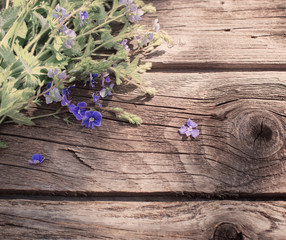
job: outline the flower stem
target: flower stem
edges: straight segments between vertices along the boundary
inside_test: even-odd
[[[5,120],[6,116],[2,116],[2,118],[0,120],[0,126],[4,120]]]
[[[135,85],[136,86],[144,92],[146,93],[146,91],[147,93],[146,88],[139,84],[131,80],[126,77],[120,72],[119,71],[120,75],[120,78],[124,79],[126,81],[131,84]],[[115,71],[113,72],[118,72],[115,68],[111,67],[110,66],[110,70]]]
[[[84,33],[80,34],[80,36],[78,36],[74,39],[78,39],[78,38],[83,36],[86,35],[93,33],[98,29],[104,26],[104,25],[116,20],[120,18],[126,14],[122,14],[120,15],[119,15],[116,17],[107,21],[106,21],[103,23],[88,31]],[[109,18],[108,16],[107,20]]]

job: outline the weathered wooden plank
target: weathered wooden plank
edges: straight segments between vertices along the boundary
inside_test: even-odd
[[[85,239],[169,239],[220,240],[224,239],[265,240],[284,240],[286,233],[286,203],[281,201],[275,202],[221,201],[164,202],[105,202],[83,201],[54,201],[32,200],[0,200],[0,235],[1,239]]]
[[[36,127],[2,126],[0,130],[1,139],[7,142],[10,148],[1,150],[0,170],[1,192],[19,191],[75,192],[96,193],[130,192],[137,193],[168,192],[184,192],[213,194],[218,195],[222,193],[238,194],[285,194],[286,188],[284,184],[286,180],[285,135],[286,97],[285,84],[286,72],[219,72],[215,73],[151,73],[145,75],[145,79],[152,81],[159,91],[158,95],[152,99],[142,100],[133,92],[129,94],[116,94],[107,102],[110,107],[120,105],[130,112],[137,112],[142,116],[145,123],[138,128],[114,119],[112,115],[104,114],[105,118],[101,127],[93,131],[83,128],[78,122],[68,127],[63,122],[53,118],[38,120]],[[189,117],[196,121],[201,134],[196,140],[183,140],[177,130]],[[34,152],[45,154],[47,160],[39,166],[29,166],[28,161]],[[73,100],[86,99],[92,94],[90,90],[79,89]]]
[[[213,1],[213,0],[157,0],[151,2],[157,7],[157,13],[145,16],[144,23],[150,25],[154,18],[158,17],[162,28],[168,32],[174,39],[174,45],[171,49],[166,45],[158,49],[158,54],[152,54],[150,61],[154,62],[154,67],[193,68],[232,68],[263,69],[268,68],[285,69],[286,60],[285,55],[286,51],[285,30],[286,19],[285,4],[283,0],[257,0],[253,1],[243,0],[238,1],[234,0]]]

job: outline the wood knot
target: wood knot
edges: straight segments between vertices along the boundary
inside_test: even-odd
[[[273,155],[283,147],[283,135],[284,129],[279,119],[278,119],[270,112],[265,110],[253,109],[248,109],[236,113],[233,117],[232,122],[233,123],[231,132],[235,137],[233,145],[244,152],[248,155],[254,158],[267,158]]]
[[[214,233],[213,240],[243,240],[243,236],[242,232],[238,230],[238,229],[234,224],[226,223],[221,223],[221,224],[217,226]]]

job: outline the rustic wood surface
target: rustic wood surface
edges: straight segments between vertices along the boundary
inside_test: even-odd
[[[286,95],[284,82],[286,78],[286,72],[228,72],[206,73],[157,73],[145,74],[145,80],[151,80],[158,91],[158,95],[147,101],[135,98],[139,94],[115,94],[107,104],[111,106],[122,106],[130,112],[136,112],[143,117],[144,124],[138,128],[115,119],[112,115],[106,114],[101,127],[93,131],[83,128],[75,119],[70,127],[62,121],[51,117],[45,120],[36,121],[36,127],[12,126],[0,128],[1,138],[11,147],[1,151],[0,175],[2,182],[1,190],[77,192],[183,192],[218,194],[225,192],[234,194],[277,193],[286,193],[285,180],[286,182],[286,162],[284,145],[285,137]],[[178,133],[178,128],[185,123],[188,117],[196,121],[201,134],[196,140],[184,140]],[[28,166],[27,161],[33,152],[39,152],[45,155],[47,160],[39,166]],[[74,100],[85,99],[92,94],[92,90],[78,89]]]
[[[264,202],[218,201],[167,202],[115,202],[79,201],[54,201],[32,200],[0,200],[0,230],[4,238],[9,239],[86,239],[181,239],[216,239],[269,240],[267,239],[285,240],[286,230],[286,204],[282,201],[262,203]],[[232,235],[225,238],[230,230]]]
[[[151,82],[158,92],[154,98],[145,97],[131,86],[115,87],[115,94],[104,102],[104,106],[119,106],[130,112],[136,113],[143,118],[143,125],[137,127],[116,119],[112,114],[104,112],[102,126],[92,131],[80,126],[79,122],[71,118],[73,124],[68,127],[64,121],[52,117],[36,120],[36,127],[6,125],[0,126],[0,139],[9,145],[9,149],[0,149],[0,239],[180,239],[243,240],[247,239],[272,240],[284,240],[286,235],[286,153],[285,149],[286,103],[286,60],[285,56],[286,42],[284,31],[286,8],[283,0],[220,1],[202,0],[158,0],[152,1],[157,8],[157,13],[145,17],[146,24],[158,16],[162,28],[170,33],[174,40],[174,47],[163,46],[146,59],[153,62],[153,71],[144,75],[144,79]],[[190,118],[197,122],[200,135],[196,140],[185,139],[178,134],[178,130]],[[93,90],[78,86],[72,93],[73,102],[90,101]],[[28,161],[34,153],[41,153],[47,157],[41,165],[29,166]],[[50,114],[57,109],[58,105],[42,105],[35,113]]]
[[[285,3],[281,0],[212,0],[157,0],[151,2],[157,7],[157,13],[145,18],[144,21],[150,25],[153,18],[158,16],[162,28],[170,33],[174,40],[174,46],[170,48],[166,46],[162,47],[158,50],[159,56],[153,54],[150,59],[154,64],[155,67],[181,68],[192,68],[196,69],[200,68],[209,69],[225,68],[244,69],[285,69],[286,64],[285,33],[286,18],[285,17]]]

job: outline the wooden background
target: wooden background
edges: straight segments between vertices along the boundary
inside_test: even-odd
[[[152,0],[158,12],[144,17],[144,22],[149,24],[158,16],[162,28],[174,38],[174,47],[162,46],[146,60],[153,62],[153,70],[143,76],[145,80],[150,80],[159,93],[153,98],[146,98],[131,87],[126,90],[115,87],[116,94],[104,103],[108,106],[120,106],[131,112],[137,112],[145,122],[138,128],[115,118],[106,112],[101,127],[92,131],[83,127],[74,118],[72,126],[67,126],[63,121],[52,117],[36,121],[37,127],[6,125],[0,126],[0,139],[8,143],[9,149],[0,149],[0,239],[135,239],[252,240],[286,240],[286,154],[285,150],[286,96],[286,6],[284,0]],[[178,134],[178,130],[190,118],[197,122],[201,134],[196,140],[184,139]],[[92,89],[78,88],[73,97],[74,101],[91,101]],[[42,153],[47,159],[41,165],[29,166],[28,161],[34,153]],[[43,106],[36,113],[50,113],[59,106],[55,105]]]

